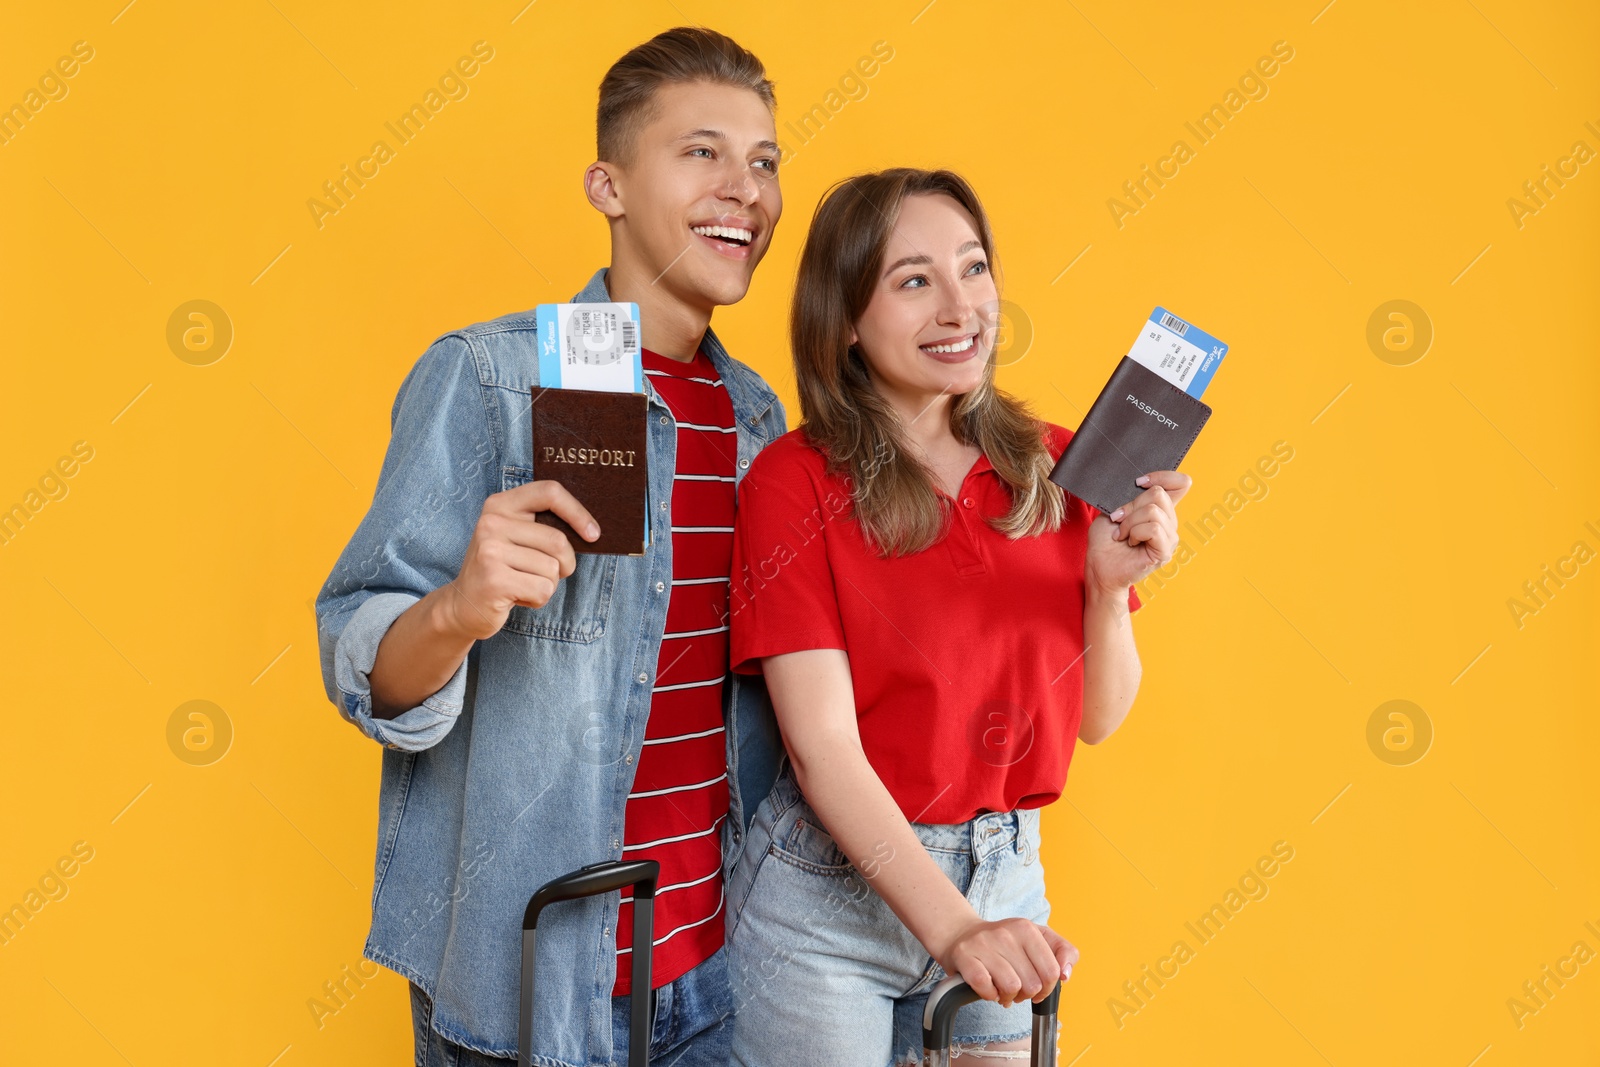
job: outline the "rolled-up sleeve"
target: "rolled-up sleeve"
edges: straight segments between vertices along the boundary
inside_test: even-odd
[[[498,489],[498,449],[492,436],[485,398],[470,345],[460,335],[447,335],[433,343],[402,381],[391,416],[392,432],[371,506],[347,544],[315,600],[322,675],[327,696],[343,717],[367,736],[391,748],[415,751],[437,744],[453,726],[464,704],[472,655],[468,653],[446,684],[417,705],[387,720],[373,717],[370,677],[382,639],[397,618],[428,593],[454,579],[486,497]]]
[[[370,678],[380,642],[394,621],[422,598],[412,593],[378,593],[366,598],[342,626],[337,638],[326,647],[331,651],[334,693],[330,693],[344,718],[368,736],[391,748],[414,751],[429,747],[444,738],[462,709],[470,656],[465,658],[447,683],[419,705],[389,720],[373,717]]]

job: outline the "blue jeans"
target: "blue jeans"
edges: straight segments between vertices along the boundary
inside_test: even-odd
[[[946,974],[829,837],[786,768],[757,812],[728,887],[730,934],[728,946],[735,1007],[731,1063],[740,1067],[780,1067],[824,1064],[828,1067],[875,1067],[921,1060],[921,1016],[929,992]],[[1038,810],[983,814],[961,825],[910,824],[924,848],[985,920],[1019,916],[1044,925],[1050,916],[1040,859]],[[1027,1038],[1032,1031],[1031,1005],[1025,1000],[1005,1009],[986,999],[963,1008],[956,1018],[956,1047]]]
[[[650,1062],[675,1067],[727,1067],[732,1029],[732,1001],[725,948],[674,981],[651,991],[653,1020],[650,1047]],[[415,983],[410,983],[416,1067],[505,1067],[516,1060],[489,1056],[447,1041],[431,1029],[431,1001]],[[613,1064],[626,1064],[628,1055],[631,996],[612,997]]]

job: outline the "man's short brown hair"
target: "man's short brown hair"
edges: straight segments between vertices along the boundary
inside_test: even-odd
[[[770,109],[775,109],[775,94],[762,63],[756,56],[725,35],[703,27],[677,27],[665,31],[630,50],[611,66],[601,83],[597,116],[597,143],[598,159],[625,164],[631,159],[638,133],[652,117],[655,92],[662,85],[702,81],[748,89],[759,95]]]

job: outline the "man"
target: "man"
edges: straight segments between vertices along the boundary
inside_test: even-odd
[[[663,865],[657,905],[654,990],[629,989],[631,902],[614,894],[554,905],[540,920],[531,1061],[549,1066],[625,1062],[631,995],[652,997],[652,1057],[684,1067],[726,1063],[732,1004],[723,947],[723,877],[774,774],[780,749],[764,687],[727,671],[727,595],[735,487],[757,451],[787,429],[783,406],[759,375],[728,356],[708,326],[713,309],[742,299],[781,214],[772,86],[757,58],[711,30],[674,28],[623,55],[602,81],[597,124],[598,160],[585,171],[585,194],[610,225],[611,261],[573,299],[631,301],[640,305],[648,403],[651,545],[641,557],[575,553],[565,535],[533,519],[547,509],[591,539],[592,516],[555,481],[533,481],[530,406],[538,384],[535,318],[532,309],[442,335],[402,381],[374,501],[316,600],[325,689],[344,717],[384,746],[372,924],[364,955],[410,979],[418,1064],[478,1064],[516,1057],[521,918],[530,894],[545,881],[596,861],[655,858]]]

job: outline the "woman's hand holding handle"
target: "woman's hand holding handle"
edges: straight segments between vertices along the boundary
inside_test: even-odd
[[[948,943],[932,953],[948,975],[959,974],[980,996],[1010,1008],[1019,998],[1036,1002],[1048,996],[1058,980],[1067,980],[1080,955],[1076,947],[1048,927],[1017,917],[988,922],[974,915],[972,920],[956,930]]]

